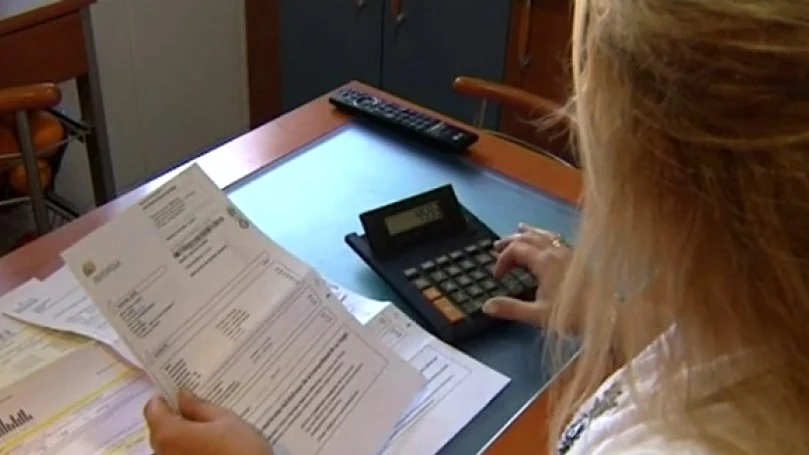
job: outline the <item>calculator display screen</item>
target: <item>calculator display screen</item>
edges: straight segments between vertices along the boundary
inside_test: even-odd
[[[390,235],[393,236],[425,225],[439,220],[443,218],[443,214],[440,205],[438,201],[431,201],[410,209],[394,214],[385,218],[385,224]]]

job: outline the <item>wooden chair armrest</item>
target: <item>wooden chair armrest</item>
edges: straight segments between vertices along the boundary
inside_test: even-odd
[[[61,91],[57,85],[50,83],[41,83],[0,89],[0,113],[10,113],[18,111],[25,111],[49,108],[58,104],[61,100]]]
[[[453,83],[453,89],[461,94],[478,97],[496,102],[502,105],[527,111],[540,117],[551,114],[558,114],[563,106],[548,99],[523,90],[495,82],[472,77],[460,76]]]

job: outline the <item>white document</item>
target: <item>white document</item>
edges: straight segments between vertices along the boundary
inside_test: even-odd
[[[141,372],[127,366],[97,343],[87,343],[82,347],[34,372],[23,381],[19,381],[0,389],[0,454],[12,455],[150,455],[151,451],[142,415],[143,406],[155,391],[151,383]]]
[[[82,347],[92,341],[81,337],[42,329],[24,324],[0,314],[0,388],[17,381],[21,380],[38,370]],[[13,307],[21,303],[37,302],[46,297],[40,281],[36,280],[30,280],[12,291],[0,297],[0,312]]]
[[[197,166],[191,166],[147,197],[63,253],[63,258],[112,326],[125,341],[165,397],[175,405],[177,391],[183,386],[212,402],[228,407],[261,430],[273,445],[277,455],[329,453],[376,454],[383,446],[395,424],[426,381],[421,375],[358,323],[329,291],[324,281],[309,267],[261,234]]]
[[[412,365],[420,370],[429,382],[423,391],[400,420],[393,435],[382,453],[388,455],[435,454],[495,397],[511,381],[507,377],[475,360],[431,335],[392,304],[367,298],[332,283],[331,288],[347,308],[375,332],[378,337]]]
[[[142,367],[137,359],[126,346],[115,331],[108,323],[93,300],[89,298],[68,267],[62,267],[44,281],[38,283],[40,297],[36,299],[20,299],[4,311],[6,315],[18,320],[50,329],[74,333],[94,339],[108,346],[133,366],[140,368]]]

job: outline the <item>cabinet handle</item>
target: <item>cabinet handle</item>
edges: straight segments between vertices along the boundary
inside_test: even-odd
[[[355,3],[358,9],[361,9],[365,7],[367,3],[367,0],[355,0]]]
[[[532,17],[532,0],[525,0],[521,18],[520,19],[518,33],[518,58],[521,69],[524,69],[528,67],[531,61],[530,48],[530,41]]]
[[[403,0],[392,0],[391,3],[392,11],[395,21],[397,25],[402,23],[405,19],[405,15],[402,10],[402,6]]]

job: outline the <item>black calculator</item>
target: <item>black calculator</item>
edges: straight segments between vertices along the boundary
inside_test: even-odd
[[[501,322],[482,313],[482,306],[490,297],[505,296],[533,299],[538,285],[534,276],[522,268],[513,269],[498,281],[493,276],[496,259],[492,243],[499,238],[491,229],[460,204],[451,185],[447,185],[362,213],[360,218],[365,234],[352,233],[346,236],[347,244],[410,305],[426,320],[435,335],[447,342],[455,342],[478,334]]]

